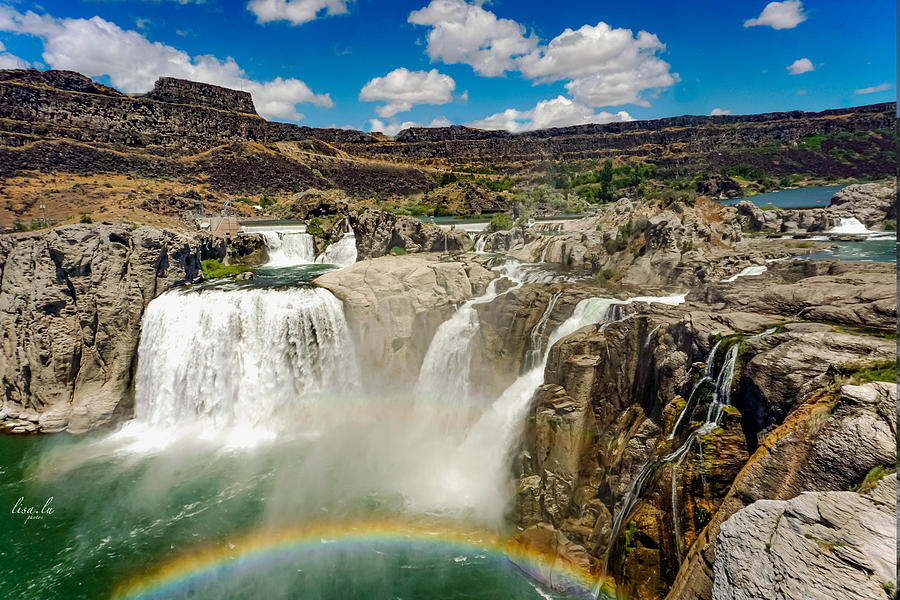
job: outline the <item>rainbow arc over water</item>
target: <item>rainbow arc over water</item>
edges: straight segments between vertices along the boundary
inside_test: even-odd
[[[470,553],[513,564],[527,575],[533,576],[552,589],[579,597],[615,597],[611,591],[600,584],[589,571],[560,559],[531,549],[501,536],[481,530],[383,520],[359,521],[310,524],[293,528],[251,533],[236,541],[193,552],[125,582],[113,594],[114,600],[160,600],[189,594],[191,590],[200,590],[208,583],[249,576],[266,569],[299,564],[322,553],[368,551],[380,548],[401,548],[424,544],[437,551],[450,551],[461,554]]]

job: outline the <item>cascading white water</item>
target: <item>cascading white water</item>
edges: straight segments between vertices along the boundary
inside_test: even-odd
[[[866,226],[856,218],[852,217],[847,218],[841,218],[837,219],[837,224],[831,229],[826,232],[830,234],[861,235],[867,235],[873,233],[865,227]]]
[[[732,282],[736,281],[739,277],[754,276],[760,275],[767,271],[767,266],[763,265],[754,265],[745,268],[740,272],[728,278],[722,279],[722,282]]]
[[[554,308],[562,293],[561,289],[552,295],[541,317],[538,322],[532,329],[530,333],[530,345],[525,357],[524,366],[525,370],[529,370],[535,368],[543,357],[543,335],[550,317]]]
[[[414,390],[417,406],[431,408],[437,403],[441,404],[442,411],[446,413],[444,419],[449,427],[457,428],[465,422],[464,411],[470,408],[471,400],[469,375],[474,343],[480,326],[476,305],[489,303],[499,296],[497,285],[504,277],[515,285],[501,293],[521,287],[528,278],[520,263],[509,262],[496,269],[501,275],[489,283],[484,294],[462,304],[452,316],[438,327],[426,352]]]
[[[487,236],[484,234],[480,234],[475,238],[474,251],[477,253],[484,253],[487,240]]]
[[[307,233],[295,232],[285,232],[273,230],[261,230],[260,232],[263,236],[266,243],[269,259],[265,266],[276,267],[287,267],[313,263],[315,259],[315,252],[313,236]]]
[[[359,387],[360,377],[341,303],[328,291],[319,288],[171,291],[150,302],[143,320],[136,383],[135,421],[160,429],[183,425],[198,425],[214,430],[236,425],[269,427],[283,415],[297,412],[324,395],[350,392]]]
[[[346,267],[355,263],[357,259],[356,237],[351,228],[339,241],[330,244],[314,261],[318,264],[330,264],[341,267]]]

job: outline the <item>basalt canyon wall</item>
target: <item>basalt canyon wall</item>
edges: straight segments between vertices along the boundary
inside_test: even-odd
[[[296,191],[309,187],[342,189],[358,197],[416,193],[430,190],[435,183],[419,166],[489,164],[512,171],[531,170],[546,162],[613,157],[634,159],[654,165],[660,173],[695,172],[749,163],[775,175],[801,172],[820,176],[871,176],[884,174],[884,160],[877,150],[894,151],[890,140],[883,142],[884,148],[850,140],[842,157],[804,151],[797,143],[806,136],[831,136],[894,129],[895,104],[880,104],[812,113],[798,111],[740,116],[688,116],[644,121],[568,127],[516,134],[459,127],[403,130],[395,139],[351,130],[314,128],[266,121],[258,116],[247,93],[194,82],[163,77],[151,93],[131,97],[70,71],[0,70],[0,177],[23,170],[133,173],[145,176],[179,178],[189,182],[208,178],[212,185],[233,193]],[[785,146],[776,153],[760,151],[759,146],[776,140]]]

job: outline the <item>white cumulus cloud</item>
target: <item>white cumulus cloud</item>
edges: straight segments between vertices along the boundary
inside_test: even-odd
[[[892,85],[888,83],[884,83],[877,85],[854,90],[854,94],[867,94],[880,92],[890,90],[892,87]]]
[[[802,2],[798,0],[787,0],[779,2],[771,2],[766,5],[759,17],[749,19],[744,21],[744,27],[761,26],[770,26],[777,30],[794,28],[799,24],[807,19],[807,15],[803,8]]]
[[[208,83],[250,92],[259,113],[265,117],[296,121],[304,117],[296,109],[297,103],[310,103],[325,108],[333,105],[330,95],[314,93],[302,80],[278,78],[263,82],[249,79],[243,69],[230,57],[223,60],[211,55],[191,56],[182,50],[157,42],[152,42],[138,32],[121,29],[118,25],[95,16],[89,19],[58,19],[48,15],[38,15],[33,12],[19,13],[7,7],[0,7],[0,30],[37,36],[43,43],[43,59],[51,68],[74,70],[92,77],[107,75],[113,86],[127,93],[149,92],[158,76],[170,76]]]
[[[634,119],[626,112],[611,113],[603,111],[598,112],[591,107],[559,95],[557,98],[538,102],[535,107],[529,110],[521,111],[512,108],[469,123],[468,126],[483,129],[501,129],[516,133],[526,131],[592,123],[600,124],[618,121],[630,121]]]
[[[493,13],[483,8],[480,3],[470,4],[463,0],[432,0],[426,7],[409,13],[408,22],[432,28],[427,37],[427,52],[432,61],[441,61],[447,64],[467,63],[478,73],[485,76],[498,76],[509,70],[515,70],[514,58],[532,51],[537,45],[537,39],[527,34],[526,29],[514,20],[499,18]]]
[[[547,44],[516,60],[523,74],[539,83],[569,79],[565,86],[574,99],[593,106],[613,106],[632,103],[645,106],[650,104],[639,95],[644,91],[669,87],[677,81],[677,75],[670,73],[670,65],[656,55],[666,48],[655,35],[642,30],[635,37],[630,29],[613,29],[602,21],[595,26],[585,25],[577,30],[567,29]]]
[[[729,109],[724,109],[718,107],[713,109],[710,113],[711,116],[718,116],[727,115],[731,114],[732,111]]]
[[[347,5],[351,0],[250,0],[246,8],[255,15],[259,24],[283,20],[289,21],[292,25],[299,25],[316,19],[323,16],[330,16],[348,13]]]
[[[796,60],[790,65],[786,67],[790,74],[795,75],[814,71],[815,69],[811,61],[807,58],[801,58]]]
[[[410,71],[405,68],[398,68],[384,76],[373,78],[360,90],[359,99],[365,101],[387,101],[385,105],[378,107],[376,111],[380,117],[390,117],[398,113],[410,110],[416,104],[445,104],[452,101],[452,94],[455,88],[455,82],[450,76],[439,73],[436,68],[429,71]]]
[[[409,22],[432,27],[428,37],[427,52],[433,61],[470,64],[479,74],[492,76],[515,70],[536,83],[566,81],[565,86],[574,101],[596,107],[628,104],[649,105],[645,97],[671,86],[678,81],[678,75],[670,71],[670,65],[657,56],[666,49],[656,35],[645,31],[634,34],[631,29],[613,28],[604,22],[565,30],[545,45],[539,45],[537,38],[526,34],[525,28],[513,20],[500,18],[477,3],[472,5],[463,0],[433,0],[427,7],[409,14]]]

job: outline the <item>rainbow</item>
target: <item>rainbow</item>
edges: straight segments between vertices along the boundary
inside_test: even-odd
[[[482,554],[498,560],[509,561],[527,574],[541,574],[545,582],[549,576],[554,588],[580,596],[601,597],[616,597],[605,586],[601,586],[590,573],[557,559],[553,559],[489,532],[391,521],[360,521],[308,525],[291,529],[253,533],[227,545],[194,552],[121,584],[111,597],[115,600],[159,600],[172,597],[191,588],[232,576],[239,577],[264,568],[292,563],[322,552],[343,551],[391,546],[408,547],[410,543],[425,543],[437,550]]]

